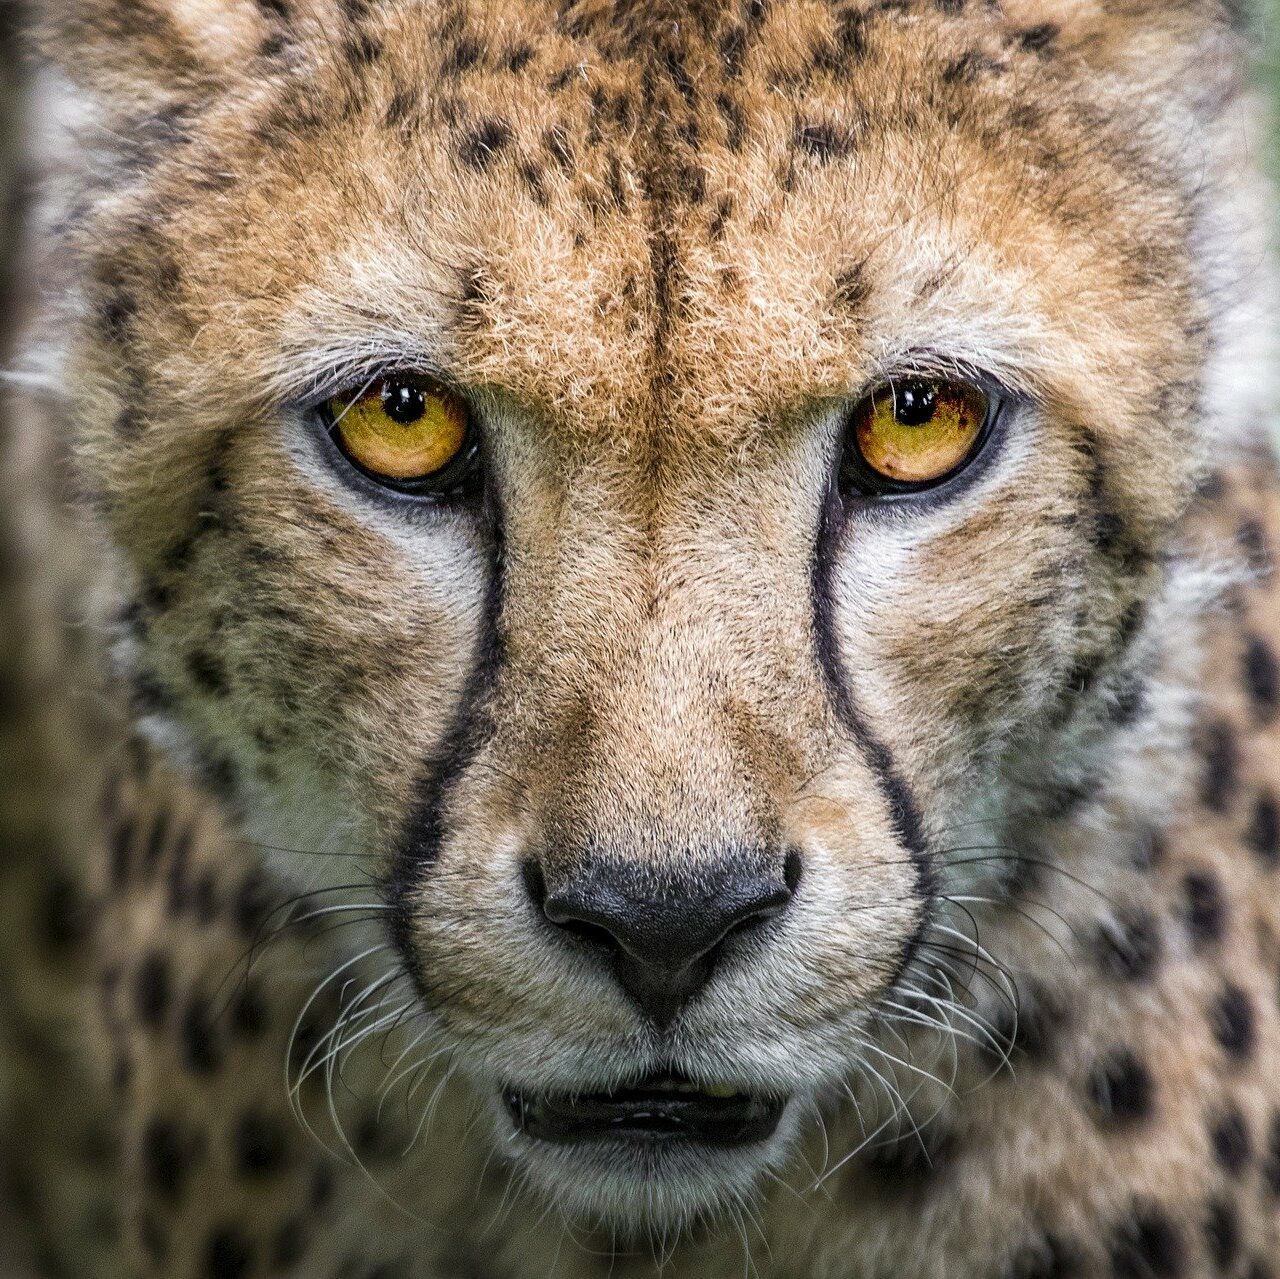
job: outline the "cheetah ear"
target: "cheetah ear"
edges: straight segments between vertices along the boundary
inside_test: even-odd
[[[1213,114],[1215,101],[1225,100],[1247,54],[1245,37],[1254,24],[1251,0],[1127,0],[1121,5],[1108,0],[1004,0],[1003,13],[1013,28],[1078,56],[1120,84],[1153,90],[1170,101],[1180,101],[1198,115]]]
[[[33,25],[34,45],[39,56],[58,67],[73,83],[112,102],[137,105],[185,96],[210,94],[248,65],[250,58],[272,34],[272,4],[245,0],[47,0],[37,9]]]
[[[1163,30],[1202,35],[1224,29],[1243,31],[1251,26],[1253,17],[1251,0],[1193,0],[1175,5],[1168,0],[1132,0],[1121,7],[1104,0],[1005,0],[1003,10],[1008,20],[1017,27],[1025,29],[1058,29],[1070,42],[1086,42],[1097,48],[1122,45]]]

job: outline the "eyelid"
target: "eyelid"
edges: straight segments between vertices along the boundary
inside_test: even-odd
[[[317,410],[334,398],[355,387],[371,387],[379,381],[399,376],[421,378],[438,384],[469,403],[469,398],[444,369],[421,359],[406,358],[402,360],[384,358],[374,362],[354,362],[346,366],[340,366],[323,376],[312,380],[294,394],[284,398],[300,411],[309,412]]]

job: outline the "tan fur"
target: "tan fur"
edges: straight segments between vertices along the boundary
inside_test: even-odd
[[[33,34],[92,107],[58,203],[57,290],[31,341],[57,433],[70,440],[84,513],[74,535],[94,578],[93,651],[72,660],[123,712],[74,748],[80,851],[101,925],[84,946],[102,995],[97,1030],[80,1033],[89,1071],[116,1083],[129,1171],[120,1193],[130,1266],[157,1275],[643,1276],[665,1262],[692,1279],[723,1276],[1212,1275],[1229,1233],[1232,1272],[1262,1279],[1279,1246],[1273,1223],[1277,947],[1265,802],[1274,784],[1273,476],[1261,440],[1274,406],[1267,300],[1240,32],[1217,0],[1134,3],[498,2],[81,0],[46,7]],[[523,864],[565,881],[592,865],[697,891],[731,848],[805,867],[788,912],[734,945],[668,1034],[645,1022],[597,957],[554,936],[530,904]],[[503,1088],[597,1090],[675,1064],[696,1079],[792,1097],[777,1137],[745,1152],[656,1152],[646,1165],[514,1136],[500,1100]],[[327,453],[313,405],[389,366],[431,371],[467,395],[482,426],[488,493],[484,505],[395,504],[358,481]],[[1007,397],[1006,419],[971,478],[935,501],[885,508],[840,498],[832,484],[849,406],[904,368],[979,378]],[[130,718],[150,742],[118,760],[105,820],[86,811]],[[1240,1167],[1211,1148],[1224,1121],[1249,1149]],[[345,1043],[342,1077],[307,1067]]]

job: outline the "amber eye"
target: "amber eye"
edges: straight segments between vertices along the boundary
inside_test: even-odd
[[[935,485],[955,473],[975,455],[984,438],[991,413],[988,394],[969,383],[923,379],[893,381],[859,404],[852,414],[843,473],[852,486],[872,495],[910,492]]]
[[[434,380],[417,374],[393,374],[372,384],[331,398],[323,408],[332,437],[349,460],[369,475],[394,487],[415,491],[434,491],[452,488],[474,458],[468,410],[464,400]]]

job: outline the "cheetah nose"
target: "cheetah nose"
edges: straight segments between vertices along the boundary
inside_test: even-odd
[[[592,942],[601,954],[611,958],[616,979],[654,1024],[667,1027],[689,1000],[708,983],[729,936],[784,912],[792,898],[802,872],[799,853],[791,852],[778,871],[760,867],[759,858],[725,857],[678,875],[644,874],[629,866],[593,862],[549,879],[542,866],[535,862],[525,863],[525,884],[534,903],[554,926]]]

